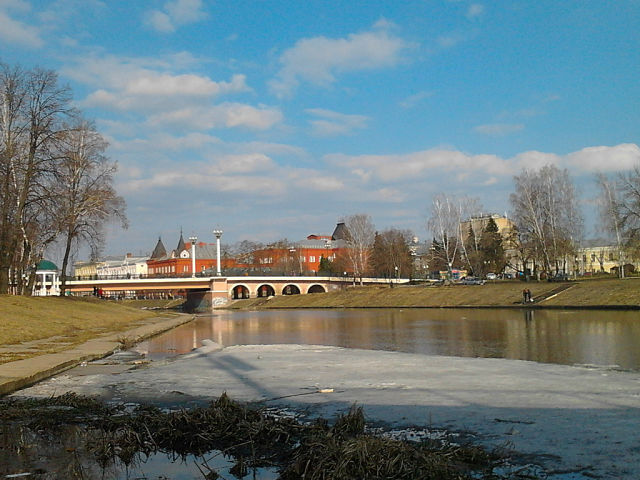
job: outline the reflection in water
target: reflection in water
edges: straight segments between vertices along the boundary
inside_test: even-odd
[[[139,346],[143,349],[147,349],[151,357],[177,353],[185,353],[200,345],[203,339],[211,339],[225,346],[245,344],[308,344],[331,345],[352,348],[388,350],[435,355],[520,359],[548,363],[612,366],[640,371],[640,313],[635,311],[609,311],[490,309],[355,309],[351,310],[299,310],[242,312],[220,311],[210,316],[199,317],[196,321],[155,338]]]

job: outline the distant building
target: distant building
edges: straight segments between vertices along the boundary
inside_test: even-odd
[[[59,269],[53,262],[46,260],[41,260],[36,267],[36,278],[33,290],[33,296],[56,296],[60,295],[59,280]]]
[[[625,275],[637,271],[640,267],[640,263],[632,255],[621,252],[617,246],[608,244],[606,242],[595,240],[585,241],[585,246],[578,249],[572,262],[569,262],[570,266],[570,272],[565,273],[574,273],[578,275],[591,275],[599,273],[604,273],[617,275],[620,263],[620,255],[623,255],[622,262],[625,266]]]
[[[177,247],[173,250],[167,253],[160,237],[151,256],[147,261],[148,276],[155,277],[174,276],[179,277],[192,275],[192,243],[184,241],[182,233],[181,232]],[[211,270],[215,270],[217,266],[217,258],[216,244],[209,244],[202,242],[195,244],[195,260],[196,274]],[[222,267],[224,267],[224,262],[222,262]]]
[[[311,234],[304,239],[287,245],[275,244],[253,252],[254,263],[253,267],[257,270],[266,270],[276,273],[307,275],[316,275],[320,270],[320,264],[323,257],[330,261],[335,261],[340,252],[346,248],[346,243],[343,238],[344,230],[338,227],[342,224],[338,224],[336,230],[341,238],[337,238],[332,235]]]
[[[96,268],[96,274],[98,278],[138,278],[147,276],[147,261],[149,257],[145,256],[138,257],[134,257],[131,253],[127,253],[124,257],[113,258],[101,262]]]

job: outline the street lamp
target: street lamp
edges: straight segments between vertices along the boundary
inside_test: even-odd
[[[217,276],[221,276],[221,258],[220,239],[223,233],[222,229],[217,228],[213,230],[213,233],[216,238],[216,245],[217,265]]]
[[[189,241],[191,242],[191,250],[192,270],[192,277],[196,277],[196,265],[195,250],[197,239],[196,235],[189,237]]]

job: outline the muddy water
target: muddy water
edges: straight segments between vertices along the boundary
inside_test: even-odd
[[[211,339],[225,346],[247,344],[317,344],[356,348],[388,350],[435,355],[518,359],[547,363],[591,365],[636,370],[640,370],[640,311],[552,310],[482,309],[354,309],[350,310],[298,310],[243,312],[218,311],[213,315],[199,317],[196,321],[143,343],[138,348],[147,351],[151,358],[183,353],[200,346],[203,339]]]

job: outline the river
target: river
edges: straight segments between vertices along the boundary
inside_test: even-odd
[[[185,353],[201,345],[202,340],[211,339],[225,346],[257,344],[312,344],[436,355],[514,359],[571,365],[584,365],[640,371],[640,311],[480,309],[331,309],[314,310],[218,311],[140,344],[139,349],[146,351],[150,359]]]

